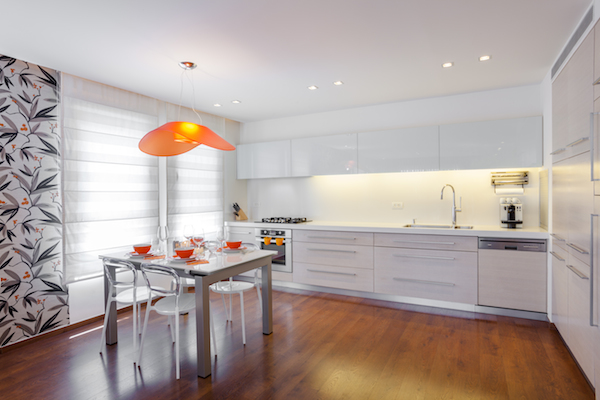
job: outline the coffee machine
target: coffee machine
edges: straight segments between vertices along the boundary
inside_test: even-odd
[[[500,217],[501,227],[514,229],[517,228],[522,228],[523,224],[523,206],[518,198],[500,198]]]

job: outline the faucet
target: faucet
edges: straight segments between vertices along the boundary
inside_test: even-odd
[[[441,193],[441,200],[443,200],[444,189],[447,187],[451,188],[453,193],[453,197],[452,218],[452,223],[453,229],[456,225],[456,213],[462,211],[462,201],[462,197],[460,197],[460,206],[461,208],[457,208],[455,202],[455,190],[453,186],[449,184],[447,184],[442,188]]]

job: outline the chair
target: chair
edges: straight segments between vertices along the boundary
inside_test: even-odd
[[[101,337],[100,354],[104,347],[106,330],[107,328],[111,303],[114,302],[133,305],[133,334],[134,352],[137,351],[138,338],[137,333],[140,324],[141,304],[149,299],[149,291],[147,287],[137,287],[137,272],[133,264],[129,262],[113,259],[103,259],[104,273],[109,282],[109,292],[105,310],[105,315],[103,328]],[[131,273],[131,280],[118,280],[114,278],[110,268],[120,269],[124,269]],[[125,289],[120,291],[117,289]]]
[[[137,360],[138,368],[140,364],[142,353],[150,311],[153,310],[159,314],[168,316],[172,341],[175,345],[176,359],[176,379],[180,379],[179,325],[179,317],[180,313],[189,312],[195,309],[195,294],[182,293],[182,289],[181,278],[172,268],[164,266],[142,264],[141,269],[149,291],[153,294],[164,297],[158,300],[153,306],[151,300],[148,300],[140,347]],[[164,289],[160,287],[152,286],[149,277],[152,274],[170,277],[172,283],[170,289]],[[214,325],[211,320],[211,333],[214,350],[216,356],[216,345],[214,342]],[[174,317],[174,323],[175,327],[173,329],[172,317]]]
[[[258,296],[260,310],[262,316],[262,299],[258,277],[258,269],[254,269],[254,283],[245,281],[234,280],[230,277],[228,281],[217,282],[209,286],[210,290],[221,295],[225,309],[226,316],[228,321],[232,321],[232,294],[240,294],[240,300],[242,328],[243,344],[246,345],[245,321],[244,306],[243,293],[256,288]],[[242,243],[241,247],[246,247],[249,249],[258,250],[259,248],[255,243]],[[224,296],[226,294],[230,295],[229,313],[227,307]]]

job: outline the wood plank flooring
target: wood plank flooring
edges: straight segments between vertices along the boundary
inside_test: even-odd
[[[431,308],[328,294],[288,289],[274,292],[274,334],[263,336],[257,297],[253,292],[245,295],[247,346],[242,345],[240,322],[239,297],[234,297],[234,323],[226,323],[221,297],[211,297],[214,312],[219,356],[213,363],[213,375],[206,380],[196,377],[195,330],[194,315],[185,316],[181,322],[181,380],[175,380],[175,364],[166,318],[152,313],[146,343],[140,369],[133,366],[131,311],[119,315],[119,343],[99,354],[101,321],[0,353],[0,398],[7,399],[373,399],[594,399],[594,394],[554,328],[543,322]]]

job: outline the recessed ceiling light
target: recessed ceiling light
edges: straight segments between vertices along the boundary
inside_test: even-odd
[[[447,63],[443,63],[442,66],[444,68],[449,68],[453,66],[453,62],[445,62]]]
[[[487,61],[491,59],[491,55],[486,55],[479,57],[479,61]]]
[[[215,103],[214,106],[217,107],[221,107],[221,104],[217,103]]]
[[[341,81],[337,81],[333,82],[334,85],[339,86],[345,84]]]
[[[318,88],[317,86],[313,85],[307,87],[309,88],[307,89],[312,90],[317,90]]]
[[[239,100],[233,100],[232,103],[234,104],[238,104],[242,102]]]

